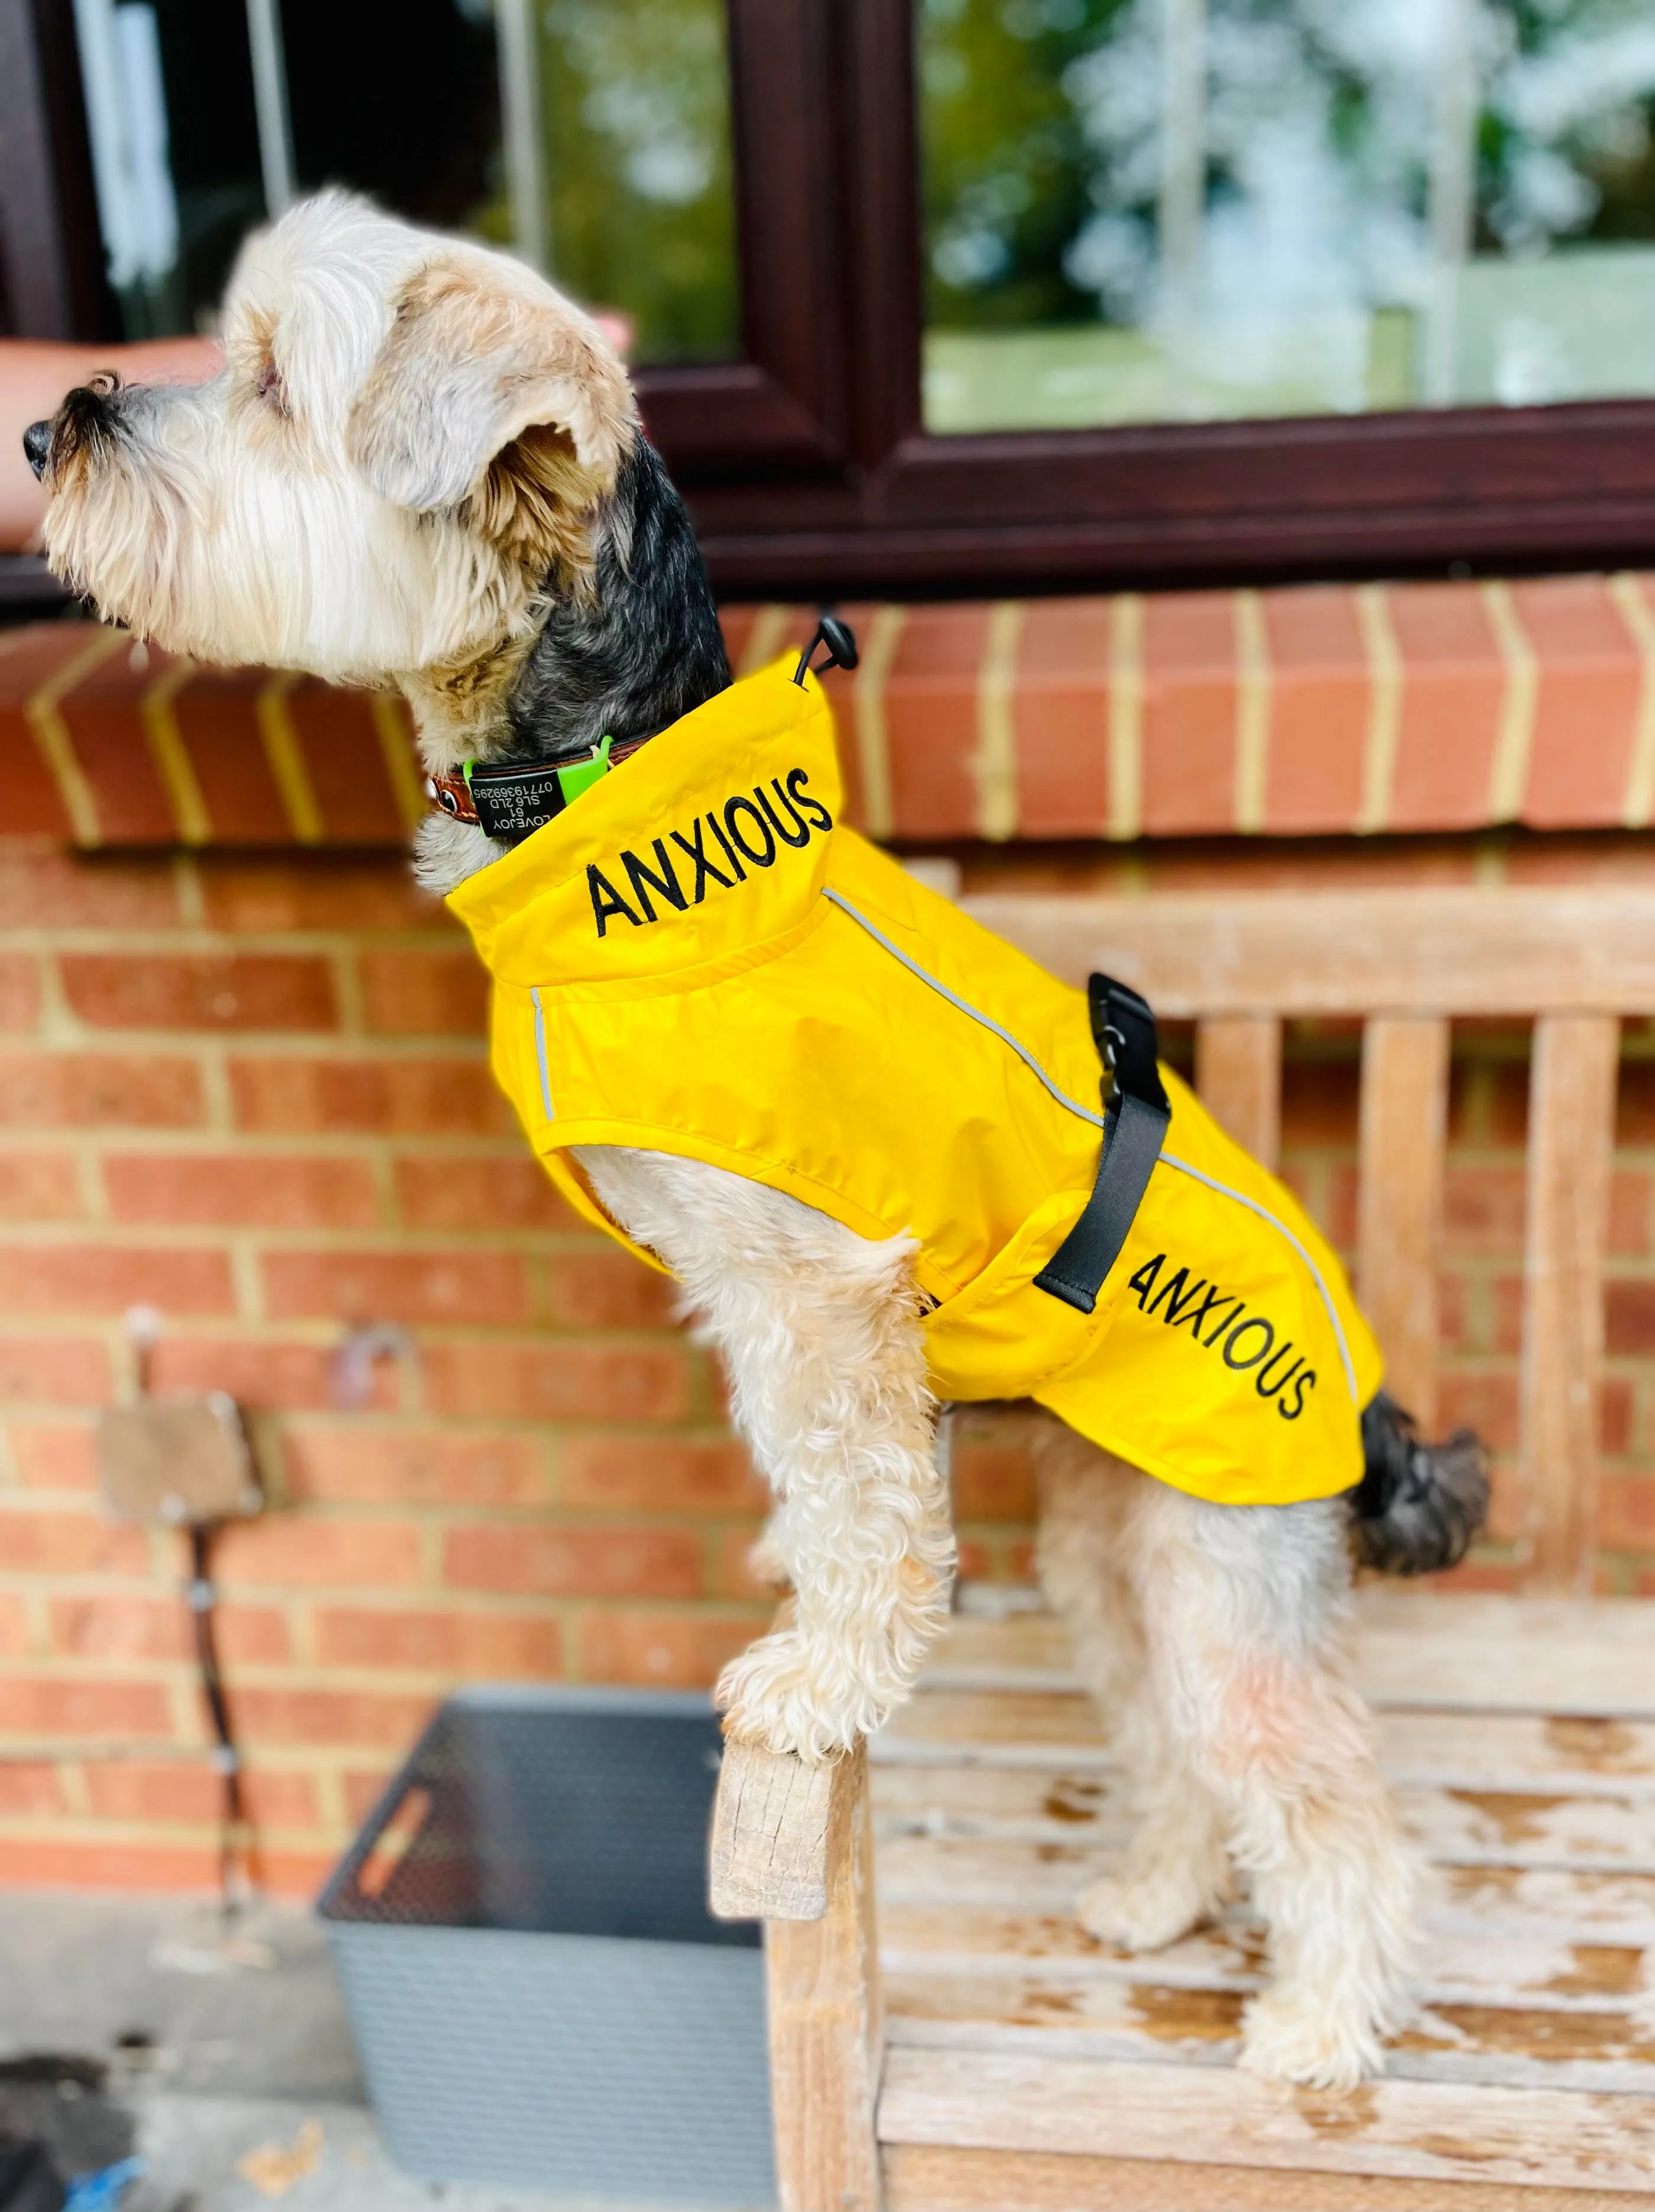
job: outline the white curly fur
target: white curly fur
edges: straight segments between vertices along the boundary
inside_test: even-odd
[[[934,1419],[911,1269],[912,1240],[871,1243],[793,1198],[697,1161],[618,1149],[582,1148],[576,1157],[606,1210],[672,1269],[700,1327],[725,1358],[737,1422],[780,1501],[760,1556],[794,1586],[794,1619],[730,1663],[718,1688],[731,1733],[818,1760],[878,1728],[912,1686],[929,1642],[946,1616],[955,1555],[946,1485],[934,1462]]]
[[[1068,1624],[1082,1675],[1108,1723],[1143,1820],[1118,1874],[1096,1883],[1080,1900],[1080,1917],[1092,1933],[1131,1949],[1159,1948],[1210,1915],[1229,1895],[1232,1869],[1250,1877],[1253,1902],[1269,1929],[1274,1980],[1247,2009],[1242,2062],[1258,2071],[1321,2087],[1344,2087],[1381,2066],[1380,2039],[1406,2018],[1413,1875],[1373,1754],[1367,1713],[1346,1677],[1343,1648],[1349,1584],[1342,1500],[1256,1509],[1208,1505],[1142,1474],[1054,1422],[1042,1421],[1037,1453],[1040,1480],[1039,1574],[1050,1601]]]

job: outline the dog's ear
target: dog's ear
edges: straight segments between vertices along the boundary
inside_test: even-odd
[[[585,508],[613,487],[622,453],[636,431],[625,372],[599,332],[578,311],[556,298],[538,301],[490,282],[487,274],[459,260],[426,265],[405,287],[398,301],[394,323],[351,410],[346,447],[354,465],[380,495],[412,511],[435,511],[484,493],[518,461],[565,505]]]

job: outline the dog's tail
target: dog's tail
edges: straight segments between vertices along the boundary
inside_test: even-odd
[[[1385,1573],[1415,1576],[1457,1565],[1487,1518],[1490,1496],[1485,1448],[1474,1432],[1460,1429],[1439,1443],[1423,1443],[1412,1418],[1383,1390],[1377,1394],[1361,1416],[1366,1474],[1351,1496],[1354,1547],[1360,1562]]]

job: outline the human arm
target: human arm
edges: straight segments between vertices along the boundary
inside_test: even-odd
[[[182,336],[130,345],[93,346],[22,339],[0,341],[0,553],[33,550],[45,507],[45,495],[23,455],[22,437],[30,422],[54,416],[66,392],[102,369],[134,381],[203,382],[215,374],[222,358],[216,340]]]

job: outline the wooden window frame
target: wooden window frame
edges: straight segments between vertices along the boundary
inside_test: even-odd
[[[70,0],[0,0],[0,289],[7,334],[40,338],[103,340],[114,333],[114,302],[106,283]]]
[[[926,434],[920,401],[922,299],[920,188],[911,0],[729,0],[747,360],[739,370],[645,373],[639,380],[648,421],[692,498],[704,549],[721,590],[737,596],[1096,588],[1634,562],[1655,556],[1655,402],[1640,401],[964,436]],[[788,402],[806,436],[788,449],[770,439]],[[745,414],[744,395],[759,379],[766,402]]]
[[[920,386],[922,288],[912,0],[728,0],[744,357],[731,364],[644,369],[636,379],[648,428],[689,496],[716,586],[727,597],[995,592],[1608,565],[1655,560],[1655,401],[941,437],[923,431]],[[0,0],[0,49],[25,48],[33,70],[0,70],[0,147],[10,146],[1,234],[14,328],[36,334],[94,337],[102,291],[72,40],[52,31],[69,0]]]

